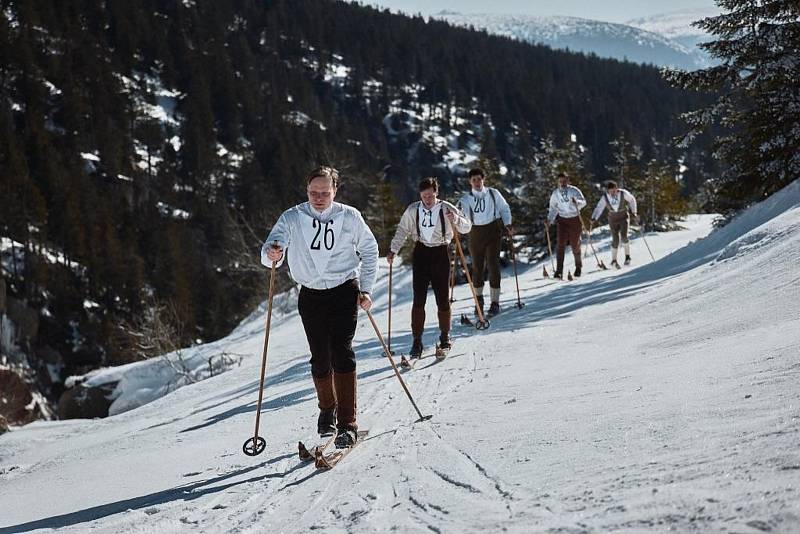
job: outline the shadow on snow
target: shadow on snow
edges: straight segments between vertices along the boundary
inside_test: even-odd
[[[138,510],[178,501],[192,501],[201,497],[225,491],[238,485],[258,482],[269,479],[281,479],[308,464],[299,463],[287,471],[256,476],[243,480],[219,484],[227,480],[255,471],[264,467],[295,456],[295,454],[286,454],[256,465],[236,470],[220,476],[194,483],[179,486],[150,494],[92,507],[77,511],[5,527],[0,527],[0,534],[25,532],[40,529],[56,529],[93,521],[131,510]]]

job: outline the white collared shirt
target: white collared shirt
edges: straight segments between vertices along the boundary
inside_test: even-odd
[[[261,249],[261,263],[266,266],[272,266],[267,254],[268,249],[275,241],[285,251],[278,265],[279,267],[288,256],[288,264],[291,276],[298,283],[311,289],[328,289],[336,287],[354,278],[358,278],[361,291],[370,293],[377,277],[378,246],[375,238],[359,211],[350,206],[335,202],[321,213],[312,208],[309,203],[305,202],[283,212],[269,234]]]
[[[510,208],[506,200],[496,188],[484,187],[480,190],[473,189],[469,192],[463,195],[459,201],[459,207],[475,226],[483,226],[491,223],[497,219],[502,219],[504,225],[507,226],[511,225],[512,219]]]
[[[569,185],[565,188],[558,187],[551,193],[548,215],[548,221],[553,222],[558,215],[563,218],[573,218],[578,216],[582,208],[586,206],[586,201],[581,191],[573,185]]]
[[[618,212],[622,199],[624,197],[629,207],[630,213],[637,214],[637,203],[635,198],[631,193],[624,189],[618,188],[616,196],[606,193],[602,195],[592,214],[592,220],[596,220],[600,217],[607,206],[610,212]]]
[[[397,253],[402,247],[407,237],[411,236],[414,241],[420,241],[424,246],[433,247],[449,244],[453,238],[453,227],[446,215],[446,210],[444,216],[444,236],[442,232],[441,215],[436,215],[432,220],[433,230],[430,234],[430,238],[426,238],[421,226],[418,234],[417,229],[417,217],[420,213],[419,206],[423,204],[420,200],[410,204],[403,213],[390,247],[391,252]],[[456,230],[463,234],[468,233],[472,225],[456,206],[446,201],[438,201],[439,210],[445,209],[454,213]],[[420,217],[420,225],[424,222]]]

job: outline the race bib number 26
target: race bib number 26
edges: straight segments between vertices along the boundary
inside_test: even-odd
[[[333,250],[335,244],[334,221],[328,221],[323,223],[313,218],[312,228],[317,228],[310,246],[311,250],[321,250],[323,246],[328,251]]]
[[[323,222],[316,219],[305,214],[301,214],[301,223],[304,239],[310,256],[320,274],[324,273],[330,260],[340,241],[344,218],[343,214],[336,216],[329,221]]]

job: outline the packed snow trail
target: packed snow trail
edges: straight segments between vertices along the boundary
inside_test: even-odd
[[[519,271],[524,309],[515,310],[516,295],[509,268],[504,274],[503,311],[485,332],[454,326],[452,352],[446,360],[426,359],[403,376],[422,410],[435,415],[431,421],[415,424],[416,415],[381,351],[366,316],[360,320],[355,342],[359,361],[359,423],[370,436],[333,471],[319,472],[297,458],[297,440],[314,441],[317,411],[304,334],[295,312],[274,322],[261,423],[267,450],[255,459],[242,455],[241,444],[252,432],[263,338],[263,314],[255,314],[220,344],[230,352],[250,354],[241,367],[174,392],[145,406],[102,420],[36,423],[0,437],[0,533],[58,528],[66,532],[303,532],[314,529],[330,532],[588,531],[641,530],[792,532],[800,529],[800,452],[800,393],[798,389],[800,333],[800,185],[795,183],[708,237],[712,217],[694,215],[685,223],[689,230],[646,236],[659,262],[648,263],[644,244],[633,238],[634,267],[598,272],[586,261],[586,275],[570,283],[541,279],[541,263]],[[392,349],[403,350],[410,344],[410,271],[395,268]],[[376,289],[375,320],[386,325],[386,279]],[[453,318],[472,311],[466,286],[457,287]],[[437,335],[430,303],[424,344],[432,348]],[[601,258],[608,255],[607,239],[596,242]]]

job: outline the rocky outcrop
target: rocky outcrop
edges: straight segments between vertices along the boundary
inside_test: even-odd
[[[58,408],[58,418],[63,419],[83,419],[108,417],[109,408],[113,401],[111,395],[116,387],[117,381],[97,387],[88,387],[80,382],[64,392],[60,398]]]
[[[0,277],[0,314],[4,314],[6,312],[7,302],[7,294],[6,283],[4,278]]]
[[[17,337],[21,340],[30,341],[35,339],[39,330],[39,316],[37,311],[28,307],[23,301],[12,297],[7,297],[7,309],[6,313],[17,328]]]
[[[0,417],[0,435],[1,435],[9,430],[9,426],[7,420],[1,414]]]
[[[42,407],[38,401],[41,397],[34,392],[26,381],[16,372],[10,368],[0,368],[0,415],[6,420],[7,424],[20,425],[26,424],[38,419],[46,417]]]
[[[48,345],[45,345],[35,350],[35,359],[39,362],[40,372],[40,381],[44,386],[49,387],[62,383],[61,375],[65,365],[64,360],[60,353]]]

